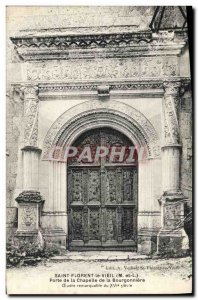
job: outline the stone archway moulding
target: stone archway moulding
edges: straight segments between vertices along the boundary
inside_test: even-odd
[[[49,154],[51,150],[54,146],[63,146],[66,144],[71,145],[78,136],[87,130],[100,127],[110,127],[118,130],[124,134],[130,139],[132,140],[135,145],[143,146],[147,146],[149,157],[151,158],[158,157],[160,154],[159,139],[156,131],[150,122],[142,113],[130,106],[118,101],[111,102],[111,101],[104,102],[98,101],[87,101],[73,107],[62,114],[53,124],[48,131],[43,144],[43,160],[48,160]]]

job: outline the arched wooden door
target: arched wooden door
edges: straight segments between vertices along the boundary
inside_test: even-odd
[[[78,149],[80,155],[85,147],[91,148],[91,160],[86,158],[83,160],[79,160],[79,154],[75,157],[68,160],[68,221],[68,248],[71,250],[125,250],[136,251],[137,205],[137,194],[138,189],[137,174],[137,158],[135,162],[128,162],[127,158],[130,154],[129,147],[133,146],[132,142],[125,136],[118,131],[108,128],[101,128],[88,131],[79,138],[74,144]],[[107,155],[98,159],[96,157],[98,146],[103,146],[108,148],[110,154],[114,146],[114,151],[119,152],[122,146],[125,150],[123,159],[118,155],[111,156]]]

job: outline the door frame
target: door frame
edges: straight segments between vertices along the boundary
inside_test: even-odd
[[[117,167],[123,168],[128,167],[126,168],[131,168],[135,167],[137,172],[137,197],[134,210],[135,212],[135,220],[133,219],[135,223],[135,240],[134,245],[128,246],[121,244],[119,245],[115,244],[116,248],[112,245],[102,245],[103,241],[101,241],[101,245],[97,246],[98,247],[91,246],[86,247],[86,245],[81,246],[77,246],[77,247],[79,249],[74,249],[76,246],[72,247],[71,247],[69,239],[69,230],[71,230],[70,217],[70,207],[69,194],[68,196],[69,191],[68,187],[69,183],[69,175],[68,177],[69,171],[73,168],[67,164],[66,172],[67,174],[67,182],[66,180],[67,188],[67,249],[70,251],[93,251],[97,250],[108,251],[128,251],[137,252],[137,248],[138,228],[138,189],[139,191],[138,185],[139,187],[138,178],[139,180],[138,171],[138,162],[137,160],[136,164],[128,165],[130,164],[126,165],[121,164],[118,166],[113,165],[111,166],[106,167],[106,169],[113,167],[114,169]],[[95,166],[97,165],[89,166],[84,165],[84,166],[79,167],[82,168],[82,169],[86,167],[88,171],[89,167],[93,168],[97,168],[101,169],[101,165]],[[115,130],[121,134],[128,138],[125,134],[114,128],[110,128],[110,129]],[[103,126],[101,129],[106,127],[107,126]],[[89,132],[90,130],[89,129],[85,132]],[[77,166],[72,167],[74,168],[78,168]],[[131,204],[132,207],[135,204]],[[133,143],[132,140],[131,143]],[[101,185],[100,188],[101,190]],[[106,207],[108,206],[107,204]],[[131,244],[133,243],[132,241]]]

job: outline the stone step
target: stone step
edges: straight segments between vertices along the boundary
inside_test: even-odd
[[[64,255],[55,256],[50,258],[50,260],[55,261],[73,261],[71,260],[78,261],[98,261],[96,260],[103,261],[113,261],[132,260],[137,260],[146,259],[150,258],[146,255],[141,255],[136,253],[126,252],[118,252],[120,253],[114,252],[94,252],[94,254],[91,250],[90,252],[68,252]]]

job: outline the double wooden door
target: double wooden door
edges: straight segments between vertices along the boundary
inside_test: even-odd
[[[121,163],[117,157],[110,163],[109,156],[105,156],[97,161],[93,160],[91,163],[86,161],[77,162],[77,157],[68,162],[68,229],[69,233],[68,242],[68,246],[70,250],[125,250],[136,251],[136,234],[137,212],[137,189],[138,185],[137,178],[137,167],[136,163],[127,163],[125,158]],[[110,150],[114,147],[130,146],[131,142],[122,134],[114,130],[106,128],[89,131],[74,143],[81,150],[89,145],[93,156],[96,151],[96,147],[99,145],[107,146]]]

